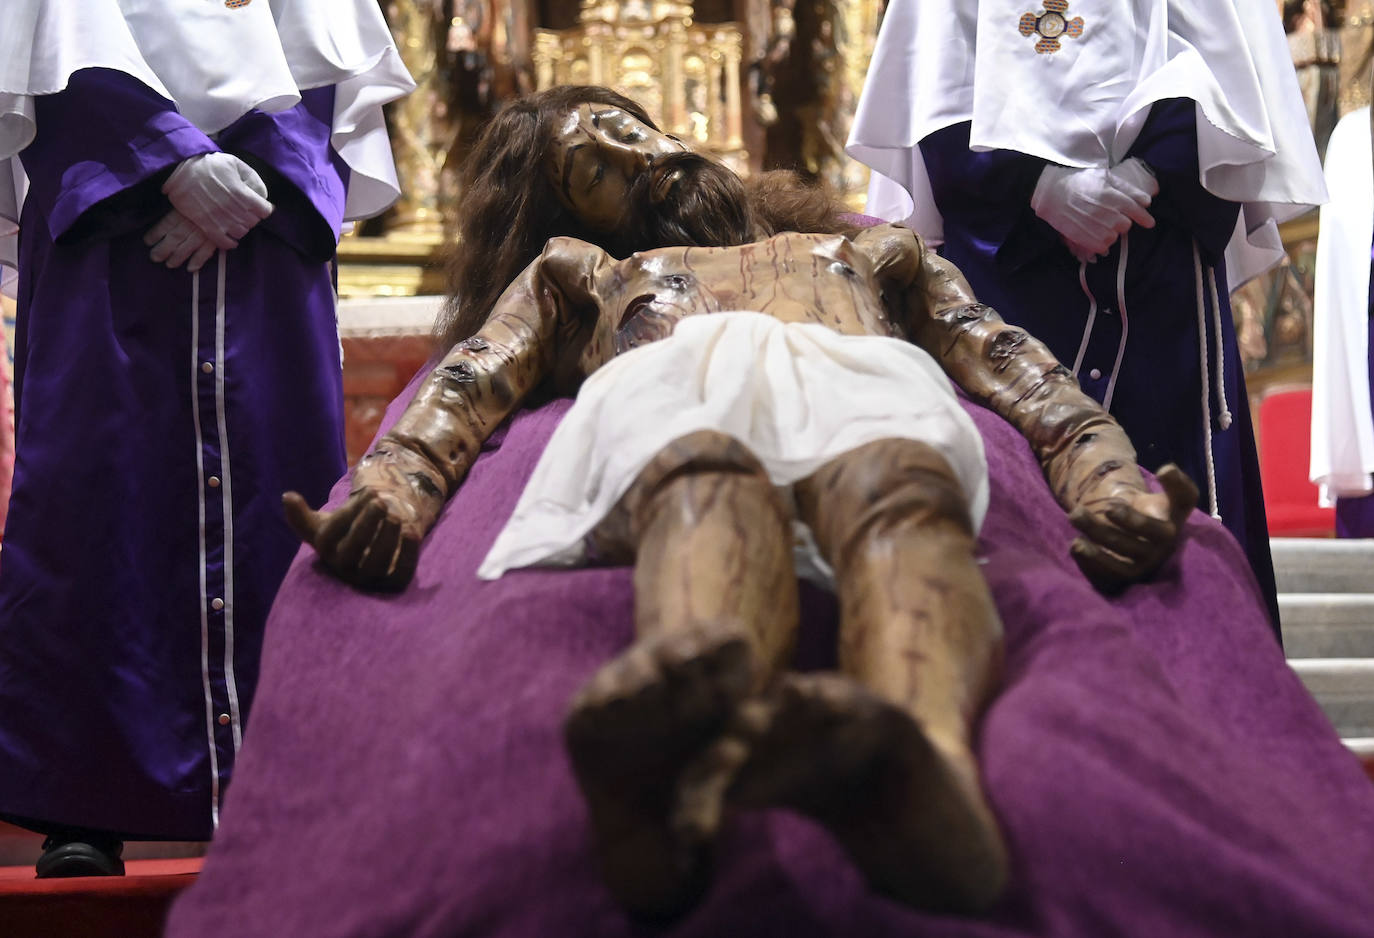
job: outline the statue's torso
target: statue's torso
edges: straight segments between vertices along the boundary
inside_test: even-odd
[[[754,311],[783,321],[819,323],[842,334],[900,336],[886,308],[869,259],[843,236],[785,233],[760,243],[724,248],[668,248],[634,254],[616,265],[590,340],[580,353],[581,372],[586,376],[616,355],[644,344],[668,337],[678,321],[689,316],[736,310]]]

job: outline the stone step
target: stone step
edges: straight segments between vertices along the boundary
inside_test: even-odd
[[[1271,544],[1279,593],[1356,593],[1374,591],[1374,539],[1272,538]]]
[[[1374,659],[1342,658],[1301,658],[1290,660],[1290,665],[1316,699],[1343,739],[1358,739],[1374,737]]]
[[[1278,596],[1285,652],[1289,658],[1374,658],[1374,593],[1285,593]]]

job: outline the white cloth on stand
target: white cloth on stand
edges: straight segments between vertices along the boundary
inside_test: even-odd
[[[350,169],[345,218],[366,218],[385,210],[400,194],[381,105],[406,95],[416,87],[402,62],[376,0],[252,0],[234,8],[217,0],[5,0],[0,8],[0,264],[13,264],[13,236],[25,182],[16,155],[38,132],[33,97],[63,91],[75,71],[97,67],[123,71],[174,103],[182,116],[207,134],[217,133],[254,108],[273,113],[299,103],[301,90],[335,86],[332,145]]]
[[[832,459],[871,441],[903,437],[930,444],[946,457],[964,487],[976,532],[986,514],[989,495],[986,459],[980,434],[957,400],[949,380],[928,352],[892,337],[842,335],[820,324],[785,323],[764,314],[740,311],[687,317],[678,323],[672,336],[618,356],[590,377],[551,438],[510,519],[478,570],[481,577],[493,580],[509,569],[534,565],[578,565],[586,560],[584,539],[614,507],[650,460],[670,442],[698,430],[715,430],[741,441],[761,461],[775,484],[783,488],[812,474]],[[803,530],[796,555],[799,574],[828,583],[829,571]]]
[[[1310,477],[1319,487],[1321,503],[1329,507],[1337,497],[1357,497],[1374,493],[1374,418],[1371,414],[1369,366],[1369,300],[1371,249],[1374,244],[1374,148],[1371,144],[1370,107],[1348,113],[1337,125],[1329,140],[1326,157],[1326,179],[1336,198],[1321,210],[1315,272],[1312,424]]]
[[[1035,36],[1021,35],[1021,16],[1041,10],[1042,3],[1020,0],[891,0],[879,35],[846,151],[873,169],[867,213],[892,220],[904,220],[935,245],[942,241],[942,224],[918,145],[929,134],[958,123],[971,122],[971,147],[976,150],[1008,149],[1073,167],[1108,167],[1120,162],[1135,141],[1154,101],[1186,97],[1196,102],[1201,183],[1216,196],[1244,204],[1226,259],[1234,287],[1282,259],[1277,225],[1326,200],[1320,165],[1275,5],[1266,0],[1069,0],[1065,20],[1083,19],[1082,35],[1060,37],[1058,52],[1037,53]]]

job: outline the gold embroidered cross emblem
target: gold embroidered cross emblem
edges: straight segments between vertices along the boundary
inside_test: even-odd
[[[1043,0],[1043,11],[1038,14],[1029,12],[1022,15],[1019,26],[1021,34],[1028,37],[1035,35],[1039,37],[1034,48],[1037,53],[1050,54],[1060,50],[1060,37],[1078,38],[1083,35],[1084,22],[1081,16],[1070,20],[1065,16],[1069,6],[1069,0]]]
[[[230,9],[236,9],[247,6],[252,0],[224,0],[224,5]]]

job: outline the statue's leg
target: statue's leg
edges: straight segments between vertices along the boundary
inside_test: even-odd
[[[997,824],[981,790],[972,744],[973,725],[998,680],[1002,653],[1000,620],[976,561],[967,501],[946,460],[930,446],[907,440],[885,440],[866,445],[833,461],[796,486],[797,508],[835,572],[841,608],[839,663],[843,674],[792,675],[778,692],[771,725],[757,743],[734,794],[745,803],[784,803],[813,815],[837,835],[874,886],[913,906],[965,912],[982,910],[997,898],[1006,880],[1007,858]]]
[[[741,443],[709,430],[678,439],[656,456],[594,536],[594,549],[605,556],[635,556],[635,645],[602,668],[575,697],[564,730],[574,771],[587,801],[606,883],[629,910],[643,917],[668,918],[688,909],[707,884],[710,845],[719,822],[719,804],[736,764],[726,757],[682,780],[682,768],[723,732],[744,697],[768,683],[792,652],[798,616],[797,589],[791,554],[791,516],[759,463]],[[674,824],[678,804],[684,797],[696,807],[701,824]]]

